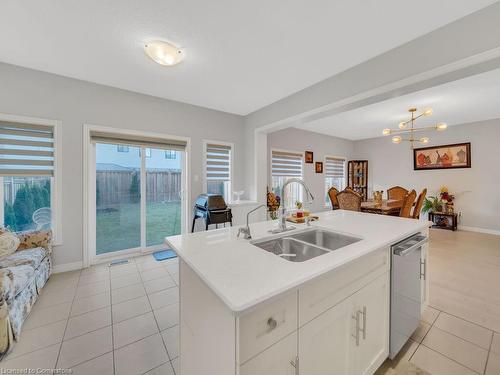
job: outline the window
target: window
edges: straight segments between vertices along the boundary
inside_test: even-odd
[[[281,198],[281,191],[284,183],[291,178],[303,178],[303,157],[302,153],[284,151],[272,150],[271,170],[272,186],[272,191]],[[297,184],[288,185],[286,193],[287,201],[282,203],[284,207],[294,207],[296,202],[303,200],[303,189],[301,185]]]
[[[145,157],[147,158],[151,158],[151,148],[144,148]],[[141,155],[141,151],[142,149],[140,148],[138,149],[139,153],[139,158]]]
[[[129,146],[125,145],[117,145],[117,151],[119,152],[128,153],[129,151]]]
[[[48,126],[0,121],[0,182],[3,189],[2,197],[3,225],[13,231],[21,231],[37,229],[48,229],[53,227],[52,219],[53,205],[55,150],[54,133],[54,126]]]
[[[325,159],[325,204],[327,207],[331,207],[331,202],[328,195],[328,191],[331,187],[335,187],[335,188],[340,191],[346,188],[346,181],[345,160],[344,158],[327,156]]]
[[[164,237],[180,234],[184,222],[183,197],[186,141],[182,140],[160,138],[155,136],[110,132],[94,128],[89,130],[90,143],[89,166],[88,191],[89,236],[90,254],[91,259],[104,258],[122,251],[133,253],[164,247]],[[129,145],[129,154],[120,154],[118,151],[118,145]],[[164,159],[166,150],[176,155],[175,160]]]
[[[221,194],[228,203],[231,199],[231,182],[232,176],[231,172],[232,152],[232,146],[227,144],[206,143],[206,191],[210,194]]]
[[[176,151],[170,150],[166,150],[165,153],[165,159],[175,160],[177,158],[177,154]]]

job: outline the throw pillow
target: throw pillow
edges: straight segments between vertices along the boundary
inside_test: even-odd
[[[0,234],[0,259],[1,259],[10,255],[16,251],[20,243],[20,241],[18,237],[12,233],[10,232],[5,232],[2,234]]]

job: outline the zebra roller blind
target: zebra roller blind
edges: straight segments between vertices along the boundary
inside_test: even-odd
[[[224,145],[220,145],[208,143],[206,147],[206,177],[207,181],[212,181],[216,180],[221,181],[227,181],[231,179],[231,146]]]
[[[0,121],[0,176],[54,176],[54,127],[48,126]]]
[[[92,143],[116,144],[121,145],[141,147],[159,148],[167,150],[171,150],[184,151],[188,142],[181,140],[174,140],[155,137],[137,135],[113,133],[102,131],[91,131],[90,135]]]
[[[341,178],[345,178],[345,159],[341,158],[330,157],[326,157],[325,160],[325,177],[336,178],[340,179]]]
[[[272,172],[272,176],[277,177],[289,177],[302,178],[302,154],[290,152],[272,150],[272,161],[271,166]]]

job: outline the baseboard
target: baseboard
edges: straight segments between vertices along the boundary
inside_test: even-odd
[[[83,265],[84,264],[80,261],[78,262],[68,263],[56,265],[54,265],[53,272],[54,273],[58,273],[72,271],[82,269]]]
[[[483,228],[478,227],[464,226],[461,225],[457,227],[459,230],[475,232],[489,234],[496,235],[500,235],[500,230],[496,230]]]

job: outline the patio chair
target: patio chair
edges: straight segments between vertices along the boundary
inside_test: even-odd
[[[51,223],[52,216],[51,209],[50,207],[43,207],[38,209],[33,213],[32,218],[32,219],[36,226],[36,230],[38,230],[42,229],[47,226]]]

